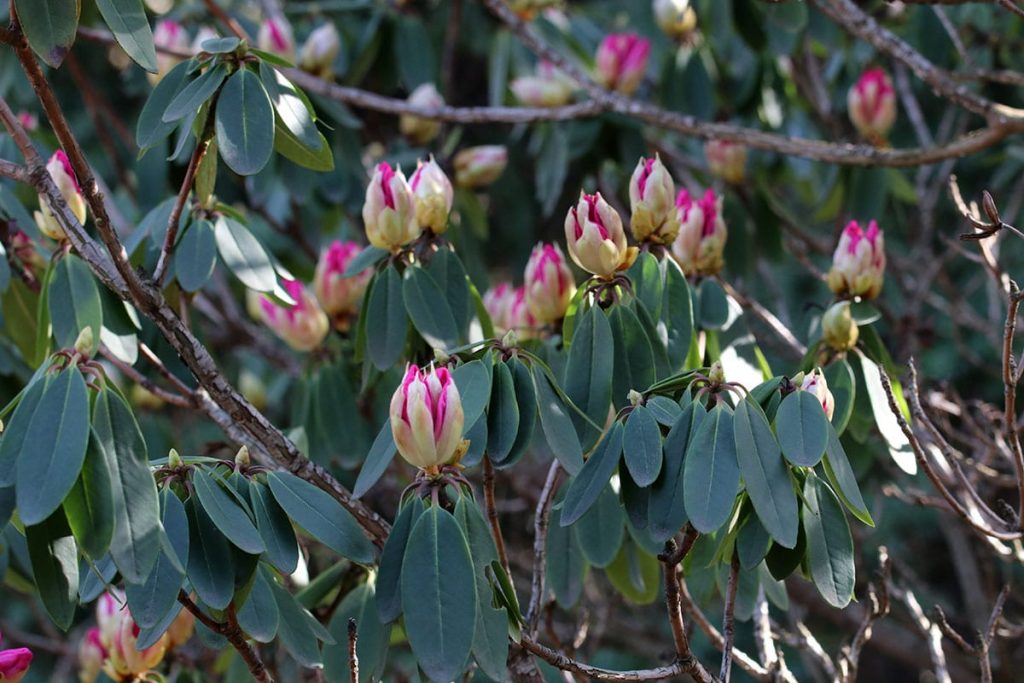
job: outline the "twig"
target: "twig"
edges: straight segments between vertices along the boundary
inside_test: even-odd
[[[725,604],[723,620],[723,636],[722,661],[719,679],[724,683],[729,683],[731,674],[733,645],[735,638],[735,622],[734,615],[740,565],[738,553],[734,552],[732,557],[725,599]]]
[[[217,4],[216,0],[204,0],[205,5],[210,13],[226,28],[237,37],[242,40],[251,41],[251,39],[239,23],[231,17]]]
[[[524,634],[520,643],[526,650],[559,669],[579,674],[600,681],[609,681],[617,683],[632,681],[660,681],[673,678],[687,673],[682,662],[677,662],[672,665],[643,670],[617,671],[598,667],[583,663],[564,654],[551,649]]]
[[[348,655],[350,678],[350,683],[359,683],[359,663],[357,653],[357,641],[358,637],[357,624],[355,618],[350,618],[347,625],[348,643]]]
[[[235,617],[233,607],[229,606],[227,612],[228,622],[219,622],[206,615],[189,597],[184,591],[179,591],[178,600],[195,618],[216,633],[224,636],[236,650],[245,662],[254,680],[263,683],[273,683],[273,679],[267,670],[254,647],[248,642]]]
[[[507,575],[511,578],[511,571],[498,515],[495,494],[495,474],[493,466],[486,454],[483,460],[483,485],[486,513],[501,564]]]
[[[681,664],[693,678],[701,683],[712,683],[714,679],[704,666],[697,661],[691,650],[683,622],[679,583],[679,564],[691,547],[692,541],[683,553],[676,546],[671,538],[665,545],[664,551],[658,558],[662,562],[665,578],[666,607],[675,645],[677,663]],[[696,531],[692,537],[696,539]]]
[[[907,607],[915,624],[925,638],[932,663],[934,674],[939,683],[952,683],[942,646],[942,632],[939,626],[928,619],[912,591],[892,586],[889,591]]]
[[[719,651],[724,651],[725,644],[723,636],[712,624],[696,604],[685,581],[680,581],[680,597],[684,612],[690,615],[694,622]],[[732,653],[735,663],[756,679],[764,681],[770,680],[770,673],[747,653],[733,646]]]
[[[888,614],[890,610],[889,585],[891,573],[891,563],[886,546],[880,546],[879,551],[879,568],[877,572],[877,582],[870,583],[868,587],[868,596],[870,608],[865,611],[856,632],[849,645],[842,648],[837,658],[839,665],[839,680],[843,683],[853,683],[857,678],[857,670],[861,651],[872,635],[872,627],[875,622]]]
[[[550,509],[562,471],[559,461],[555,460],[550,465],[544,486],[539,497],[536,508],[534,524],[534,546],[533,550],[534,558],[533,562],[530,600],[526,616],[527,633],[534,638],[537,633],[541,607],[545,591],[545,566],[546,544],[550,514]]]
[[[14,180],[18,182],[31,183],[28,170],[25,167],[9,161],[0,159],[0,176],[6,177]]]

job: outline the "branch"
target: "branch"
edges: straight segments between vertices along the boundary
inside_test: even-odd
[[[267,670],[254,647],[247,640],[234,615],[234,608],[230,606],[227,611],[228,622],[219,622],[206,615],[189,597],[184,591],[179,591],[178,600],[194,617],[214,632],[224,636],[236,650],[245,662],[254,680],[263,683],[273,683],[273,679]]]
[[[486,453],[483,459],[483,484],[485,504],[487,517],[501,564],[507,575],[511,578],[511,571],[504,541],[500,525],[495,497],[495,470]]]
[[[731,561],[730,570],[725,598],[725,604],[723,620],[723,631],[724,637],[722,651],[722,662],[719,677],[723,683],[729,683],[731,674],[733,645],[735,638],[735,622],[734,615],[740,565],[738,553],[734,552]]]
[[[850,644],[842,648],[838,656],[840,679],[843,683],[853,683],[857,678],[857,669],[861,652],[865,644],[871,639],[873,623],[888,614],[890,609],[890,602],[888,586],[891,574],[891,562],[886,548],[882,545],[879,549],[879,568],[877,574],[877,583],[871,583],[868,587],[868,594],[870,609],[865,610],[859,626]]]
[[[686,671],[699,683],[713,683],[714,679],[704,666],[699,663],[692,653],[683,622],[680,594],[679,564],[692,547],[692,541],[683,549],[678,549],[672,539],[666,542],[664,552],[659,557],[663,565],[665,580],[666,605],[676,651],[676,662],[686,667]],[[697,534],[694,530],[691,538],[696,539]]]
[[[29,172],[25,167],[6,160],[0,159],[0,176],[9,178],[21,183],[31,183]]]
[[[537,633],[541,607],[545,591],[545,567],[546,541],[549,523],[550,509],[562,471],[560,464],[557,460],[553,460],[549,468],[546,480],[537,504],[534,523],[534,557],[532,575],[530,600],[526,616],[527,632],[530,637],[535,637]]]
[[[350,683],[359,683],[359,663],[357,653],[357,642],[358,638],[357,623],[354,618],[349,618],[347,626],[348,644],[348,655],[350,678]]]
[[[925,638],[934,670],[934,674],[939,683],[952,683],[942,646],[942,632],[938,625],[928,619],[912,591],[894,586],[889,591],[906,606],[915,624]]]
[[[672,665],[643,670],[617,671],[598,667],[583,663],[545,646],[525,634],[519,642],[526,650],[559,669],[583,675],[595,680],[617,682],[640,681],[660,681],[672,678],[688,673],[683,662],[677,662]]]

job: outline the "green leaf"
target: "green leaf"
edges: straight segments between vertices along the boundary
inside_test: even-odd
[[[720,285],[713,279],[708,278],[703,280],[699,286],[697,294],[699,319],[701,327],[708,330],[720,330],[726,327],[730,319],[729,300],[727,295]]]
[[[583,555],[591,565],[601,568],[607,567],[617,556],[625,534],[624,517],[623,509],[615,492],[609,483],[602,491],[594,504],[572,527]]]
[[[401,80],[407,90],[412,90],[421,84],[436,81],[438,71],[436,55],[433,48],[434,42],[428,33],[425,20],[415,15],[398,15],[395,24],[395,33],[393,45],[395,49],[395,58]]]
[[[27,387],[7,425],[0,436],[0,487],[11,487],[15,484],[17,462],[25,447],[26,436],[51,378],[47,376],[42,376]]]
[[[77,548],[74,538],[61,511],[57,512],[37,525],[26,526],[25,535],[33,576],[39,596],[48,615],[61,630],[67,631],[73,620],[78,601],[79,571]]]
[[[238,612],[238,618],[239,624],[248,636],[257,642],[266,643],[272,642],[276,636],[280,621],[280,614],[270,581],[264,571],[257,571],[248,598]]]
[[[192,496],[185,504],[188,519],[189,537],[189,550],[187,566],[188,579],[200,599],[212,608],[220,610],[226,609],[231,602],[235,591],[235,564],[230,544],[214,524],[196,497]]]
[[[370,448],[353,488],[353,496],[358,499],[367,492],[380,478],[384,473],[396,454],[396,448],[389,419],[381,429]]]
[[[337,643],[346,643],[348,639],[348,626],[350,618],[355,621],[357,632],[356,654],[359,664],[359,683],[371,683],[382,680],[390,641],[391,627],[383,624],[378,620],[374,586],[369,582],[356,587],[347,594],[332,617],[328,629]],[[324,659],[324,673],[327,681],[348,681],[350,672],[347,647],[333,647],[326,649]]]
[[[266,476],[274,497],[292,520],[320,542],[346,558],[362,564],[373,563],[375,553],[374,548],[350,513],[326,492],[288,472],[271,472]]]
[[[772,538],[759,520],[757,514],[749,514],[739,530],[736,540],[736,550],[740,559],[741,567],[745,570],[753,569],[761,563],[772,544]]]
[[[314,171],[327,172],[334,170],[335,164],[332,148],[323,134],[318,132],[318,147],[314,150],[302,145],[290,130],[286,128],[279,117],[275,117],[274,151],[290,161],[300,166]]]
[[[207,39],[202,42],[200,49],[204,52],[212,54],[227,54],[236,50],[240,44],[240,39],[234,36],[227,36]]]
[[[775,424],[778,440],[787,459],[796,466],[812,467],[820,461],[827,445],[829,423],[819,400],[810,391],[796,390],[783,400],[776,413]]]
[[[279,613],[278,636],[284,646],[300,665],[312,668],[322,665],[322,655],[317,640],[325,640],[321,636],[331,637],[314,617],[297,602],[291,594],[272,579],[267,578],[275,599]]]
[[[377,612],[382,623],[390,623],[398,618],[402,611],[400,585],[403,559],[411,530],[425,510],[420,498],[413,498],[402,505],[382,552],[376,582]]]
[[[614,363],[612,401],[615,406],[626,405],[630,390],[642,391],[655,382],[655,366],[653,350],[640,322],[633,310],[625,306],[615,306],[610,316],[610,321],[614,342]],[[607,347],[603,352],[607,354]]]
[[[201,289],[211,277],[217,262],[217,244],[212,223],[206,219],[199,219],[192,224],[181,238],[174,251],[175,272],[178,283],[186,292],[195,292]]]
[[[713,533],[726,522],[730,515],[739,486],[740,478],[734,434],[733,418],[725,404],[720,403],[708,413],[697,429],[688,447],[683,478],[683,488],[686,511],[690,521],[700,533]]]
[[[49,330],[37,330],[37,307],[41,295],[31,290],[20,278],[15,278],[10,284],[2,299],[2,309],[5,333],[14,343],[20,352],[25,363],[32,367],[38,366],[45,357],[37,351],[36,337],[38,332],[48,336]]]
[[[136,141],[141,151],[145,151],[164,139],[178,126],[177,122],[164,122],[162,117],[168,106],[177,96],[190,80],[189,73],[196,60],[187,60],[178,64],[165,75],[156,86],[144,105],[139,117],[136,129]]]
[[[134,620],[144,630],[158,625],[171,613],[177,611],[177,597],[186,576],[182,568],[187,565],[189,553],[189,527],[184,505],[170,489],[163,489],[160,494],[162,513],[162,524],[167,537],[167,543],[145,581],[141,584],[126,582],[125,587],[126,598]]]
[[[589,566],[583,554],[574,531],[561,523],[563,509],[551,509],[546,544],[546,562],[545,575],[559,605],[567,609],[575,605],[582,594],[584,581]]]
[[[97,445],[102,452],[111,476],[115,515],[114,536],[111,546],[111,554],[122,576],[130,582],[142,582],[149,573],[159,554],[161,546],[159,507],[155,482],[148,466],[148,457],[145,442],[130,408],[118,394],[108,390],[96,395],[93,411],[93,434]]]
[[[220,63],[208,69],[201,75],[184,86],[181,90],[171,101],[165,110],[161,118],[163,123],[171,123],[179,121],[187,116],[195,116],[228,77],[228,68],[226,64]]]
[[[57,68],[61,65],[75,40],[80,13],[80,0],[14,0],[14,6],[21,28],[34,52],[49,66]]]
[[[845,358],[840,358],[829,364],[824,370],[824,375],[829,389],[833,394],[835,406],[831,422],[839,436],[843,433],[852,414],[856,396],[856,385],[853,370]]]
[[[598,307],[591,307],[577,319],[565,371],[564,390],[568,397],[594,424],[603,425],[607,419],[612,397],[612,380],[614,359],[612,329],[605,314]],[[572,415],[578,434],[583,433],[586,423],[577,415]],[[588,444],[592,439],[580,439]]]
[[[676,534],[687,520],[686,508],[684,502],[684,472],[689,444],[708,414],[699,402],[691,402],[683,410],[670,430],[664,441],[664,463],[660,476],[650,489],[647,532],[653,539],[663,542]]]
[[[266,549],[260,534],[248,513],[238,503],[213,477],[204,470],[198,468],[193,471],[191,480],[198,499],[214,524],[227,539],[237,547],[247,553],[257,555],[263,553]]]
[[[394,366],[401,357],[405,348],[408,334],[408,320],[404,304],[402,279],[394,265],[389,265],[376,276],[368,300],[366,310],[361,314],[365,316],[366,332],[366,349],[371,362],[380,370],[384,371]]]
[[[867,525],[874,527],[874,522],[864,501],[854,473],[835,429],[830,426],[828,443],[823,461],[825,473],[840,499],[850,512]]]
[[[412,649],[421,668],[436,683],[447,683],[456,678],[462,671],[473,646],[477,608],[474,567],[467,542],[460,527],[453,516],[442,508],[432,506],[419,519],[410,534],[403,561],[401,583],[401,599],[405,627]]]
[[[632,539],[627,539],[616,558],[606,570],[607,577],[614,587],[629,601],[636,604],[651,604],[657,597],[660,583],[660,565],[657,558],[641,549]]]
[[[26,432],[16,467],[16,484],[17,506],[22,522],[27,526],[40,524],[54,513],[75,484],[81,470],[89,440],[89,396],[81,372],[75,367],[63,371],[47,385]]]
[[[909,443],[889,405],[888,398],[881,380],[881,368],[872,360],[858,352],[864,389],[868,397],[879,432],[885,441],[891,458],[903,471],[912,476],[917,473],[917,462]],[[893,381],[893,392],[898,391]]]
[[[262,170],[269,160],[273,150],[274,138],[274,115],[270,99],[258,76],[248,69],[242,68],[229,78],[222,89],[217,103],[215,124],[218,147],[221,157],[230,168],[240,175],[252,175]]]
[[[93,343],[89,351],[93,355],[98,347],[103,322],[102,304],[96,282],[89,267],[78,257],[68,254],[55,264],[52,278],[48,290],[48,300],[53,329],[54,340],[60,348],[72,348],[80,332],[87,327],[91,328],[93,333]]]
[[[113,536],[114,524],[114,507],[110,474],[102,453],[93,438],[90,442],[81,471],[73,487],[63,502],[64,512],[80,548],[95,561],[99,560],[107,553]]]
[[[671,367],[676,370],[684,366],[693,336],[693,316],[691,292],[686,277],[673,259],[665,258],[661,265],[664,271],[664,279],[662,291],[661,323],[665,326],[667,334],[667,350]]]
[[[262,61],[259,66],[260,79],[281,122],[299,144],[314,152],[320,148],[321,137],[315,123],[315,116],[308,106],[307,101],[300,93],[296,86],[277,70]]]
[[[458,389],[462,404],[466,426],[473,425],[487,407],[491,396],[492,372],[490,364],[480,360],[474,360],[467,363],[461,364],[452,371],[452,377]]]
[[[225,264],[244,285],[258,292],[273,292],[277,284],[277,277],[270,257],[262,245],[247,227],[232,218],[222,215],[217,218],[214,231],[218,251]]]
[[[610,479],[615,470],[622,452],[623,430],[621,423],[614,422],[607,434],[590,455],[577,477],[572,480],[566,493],[560,517],[560,525],[567,526],[573,524],[594,504]]]
[[[853,596],[855,580],[855,570],[852,539],[846,519],[839,502],[830,488],[811,472],[804,485],[804,506],[802,512],[803,525],[807,536],[807,554],[811,576],[822,597],[832,606],[842,609],[849,603]]]
[[[578,475],[583,466],[582,448],[572,422],[568,408],[555,391],[544,371],[537,363],[532,366],[533,380],[541,426],[549,447],[562,466],[570,476]]]
[[[427,269],[444,293],[444,300],[448,303],[457,326],[460,337],[465,337],[467,329],[472,317],[471,294],[466,271],[461,261],[453,250],[446,248],[441,248],[433,256]]]
[[[284,574],[294,573],[298,563],[298,546],[294,531],[286,514],[273,497],[270,489],[254,480],[249,480],[250,499],[258,531],[266,548],[266,559],[277,569]]]
[[[635,407],[626,420],[623,439],[623,451],[626,465],[635,483],[641,487],[647,487],[654,483],[661,471],[663,459],[661,432],[657,422],[650,410],[642,405]]]
[[[735,410],[734,419],[735,444],[739,467],[749,496],[762,525],[778,543],[791,549],[796,544],[799,526],[798,504],[787,466],[783,459],[781,450],[761,409],[751,400],[742,400]]]
[[[150,73],[157,73],[156,53],[152,31],[148,22],[142,0],[97,0],[97,5],[105,21],[118,43],[134,62]]]
[[[487,421],[488,431],[487,454],[492,461],[499,463],[506,458],[514,445],[519,427],[520,419],[519,409],[513,376],[507,362],[499,362],[494,367],[490,402],[488,406],[488,417]]]
[[[403,286],[403,293],[406,309],[417,331],[421,334],[425,341],[433,347],[443,349],[452,348],[458,345],[460,338],[458,327],[452,310],[439,285],[432,275],[421,267],[411,267],[406,270]]]

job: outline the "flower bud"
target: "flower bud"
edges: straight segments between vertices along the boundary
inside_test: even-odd
[[[598,193],[590,195],[581,192],[578,203],[568,211],[564,225],[569,254],[577,265],[588,272],[606,279],[631,266],[637,255],[636,247],[628,247],[620,216]]]
[[[697,17],[689,0],[654,0],[653,5],[654,16],[659,28],[669,37],[675,39],[682,39],[689,35],[696,27]]]
[[[820,368],[816,368],[815,370],[804,377],[800,388],[815,395],[820,402],[827,418],[831,421],[835,407],[834,398],[832,392],[828,389],[827,382]]]
[[[515,289],[508,282],[502,282],[488,290],[483,297],[483,305],[491,320],[496,335],[500,336],[512,327],[511,322],[510,312],[515,296]]]
[[[410,187],[414,196],[415,214],[417,222],[421,228],[428,229],[435,234],[442,234],[448,229],[448,219],[452,208],[454,197],[452,183],[431,155],[427,162],[420,161],[415,172],[410,180]]]
[[[891,79],[885,71],[879,68],[867,69],[847,93],[848,113],[851,121],[861,136],[876,144],[883,144],[886,136],[894,124],[897,112],[896,96]]]
[[[294,280],[284,280],[281,285],[296,302],[294,305],[280,304],[263,295],[260,300],[262,320],[276,335],[296,351],[305,352],[311,351],[320,345],[329,331],[329,321],[315,298],[302,283]]]
[[[166,632],[166,637],[168,638],[167,649],[171,650],[185,644],[193,636],[195,629],[195,617],[187,609],[182,609],[171,623]]]
[[[422,233],[416,221],[414,203],[411,190],[400,168],[393,170],[387,162],[378,164],[367,188],[362,214],[368,240],[373,246],[390,251],[395,251],[417,238]]]
[[[33,657],[33,653],[27,648],[14,648],[0,651],[0,681],[7,683],[19,683],[25,676],[31,664]]]
[[[438,121],[409,114],[404,114],[400,117],[399,124],[400,132],[415,144],[424,145],[433,140],[439,133],[442,124]],[[424,83],[414,89],[407,99],[408,104],[424,109],[438,109],[446,104],[433,83]]]
[[[672,254],[686,275],[712,275],[718,273],[723,265],[723,253],[728,233],[722,214],[722,199],[709,187],[702,198],[696,201],[685,188],[680,190],[676,203],[679,232],[672,246]]]
[[[509,86],[518,100],[527,106],[536,107],[556,107],[568,104],[572,99],[576,86],[575,82],[549,62],[543,61],[538,64],[534,75],[524,76],[514,79]]]
[[[390,405],[390,418],[395,444],[402,457],[411,464],[424,470],[435,470],[440,466],[452,461],[461,440],[464,423],[464,416],[460,395],[453,379],[447,368],[420,368],[414,365],[410,365],[401,384],[395,392]]]
[[[652,159],[640,158],[629,183],[629,194],[632,213],[630,226],[634,238],[638,241],[648,240],[660,244],[671,244],[678,233],[679,226],[674,205],[675,193],[674,183],[667,169],[657,155]]]
[[[16,230],[9,236],[9,248],[11,253],[21,264],[24,268],[38,278],[42,276],[48,264],[48,260],[38,249],[36,244],[29,235],[22,230]]]
[[[328,21],[311,32],[303,45],[299,60],[300,68],[321,78],[330,79],[333,75],[333,67],[341,48],[341,43],[339,34],[333,23]]]
[[[280,56],[294,63],[296,47],[293,30],[289,22],[282,15],[265,19],[260,26],[257,38],[257,45],[260,50]]]
[[[236,466],[246,468],[251,466],[251,458],[248,447],[243,444],[236,453],[234,460]]]
[[[164,19],[157,23],[153,32],[153,42],[157,49],[156,56],[157,74],[147,73],[147,78],[154,87],[169,71],[182,61],[182,57],[171,54],[164,50],[171,50],[185,52],[189,51],[190,47],[189,37],[183,26],[174,20]]]
[[[259,411],[264,412],[268,403],[267,389],[265,384],[259,375],[245,368],[240,371],[238,382],[238,388],[240,393]]]
[[[87,326],[81,329],[74,343],[74,349],[80,356],[88,357],[94,346],[94,335],[92,327]]]
[[[543,323],[551,323],[563,318],[576,289],[572,273],[560,247],[554,244],[540,243],[532,251],[525,270],[525,298],[528,311],[536,321]]]
[[[168,454],[168,467],[172,469],[178,469],[184,466],[183,460],[177,450],[171,447]]]
[[[82,225],[85,221],[87,208],[84,197],[68,158],[63,150],[58,149],[51,157],[46,166],[48,172],[71,212]],[[61,241],[65,237],[63,229],[55,216],[52,212],[44,196],[39,195],[40,210],[34,213],[34,218],[41,232],[52,239]]]
[[[39,124],[38,117],[33,113],[26,111],[20,111],[17,115],[17,119],[20,125],[28,132],[35,132],[38,128]]]
[[[731,184],[741,184],[744,180],[747,155],[747,149],[743,144],[722,140],[708,140],[704,146],[705,157],[710,171],[714,176],[721,178]]]
[[[167,650],[168,637],[165,633],[156,643],[146,649],[140,650],[136,646],[140,628],[131,617],[129,611],[123,610],[108,647],[108,657],[104,666],[104,672],[115,681],[130,680],[147,672],[160,664]]]
[[[372,270],[366,270],[351,277],[344,277],[345,272],[352,260],[362,252],[362,247],[352,241],[335,240],[321,254],[315,270],[314,281],[314,290],[317,298],[324,311],[331,317],[350,316],[357,311],[372,274]]]
[[[95,609],[99,637],[103,647],[109,650],[123,613],[127,613],[124,594],[116,589],[111,589],[100,596],[97,601]]]
[[[859,328],[852,316],[850,301],[842,301],[833,304],[828,308],[822,318],[823,339],[828,346],[837,351],[846,351],[854,347],[859,337]]]
[[[499,145],[486,145],[473,147],[462,150],[455,155],[454,161],[456,184],[460,187],[472,189],[479,188],[492,184],[501,176],[507,165],[507,148]]]
[[[632,33],[606,35],[599,46],[595,57],[598,81],[607,88],[631,96],[637,89],[644,77],[651,46],[650,41]]]
[[[515,334],[516,340],[510,345],[514,346],[520,340],[535,337],[535,330],[538,326],[538,322],[529,309],[527,303],[526,287],[522,286],[514,289],[508,311],[508,320],[509,326],[508,331]]]
[[[886,261],[884,250],[884,237],[875,220],[873,220],[869,222],[867,232],[863,231],[857,221],[851,221],[844,230],[834,253],[832,267],[827,277],[827,282],[831,290],[839,296],[873,299],[879,295],[883,284]]]
[[[88,630],[84,638],[80,641],[78,649],[78,673],[80,683],[95,683],[106,659],[108,654],[100,639],[99,628],[93,627]],[[8,680],[5,678],[0,678],[0,680]]]
[[[724,369],[722,363],[716,359],[709,368],[708,379],[713,384],[720,385],[725,383],[726,379]]]
[[[219,38],[218,32],[210,26],[201,26],[193,40],[191,46],[192,50],[195,54],[199,54],[202,50],[202,46],[206,41]]]

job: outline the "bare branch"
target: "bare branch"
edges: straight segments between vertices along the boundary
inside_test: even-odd
[[[537,633],[540,613],[545,591],[545,569],[546,543],[549,521],[550,509],[562,471],[560,464],[557,460],[553,460],[549,468],[545,483],[537,503],[534,524],[533,568],[530,600],[526,616],[527,632],[531,637],[535,637]]]
[[[735,639],[735,620],[734,615],[740,565],[738,553],[734,552],[732,557],[725,599],[723,622],[723,636],[722,661],[719,678],[724,683],[729,683],[731,674],[733,644]]]
[[[244,633],[239,626],[232,605],[227,609],[228,622],[219,622],[206,615],[190,598],[184,591],[179,591],[178,598],[179,603],[206,627],[226,638],[236,650],[245,662],[254,680],[260,683],[273,683],[273,678],[267,670],[254,646],[248,642]]]

